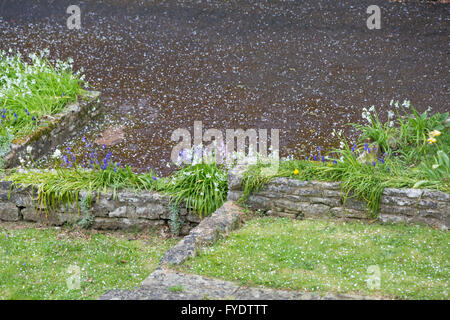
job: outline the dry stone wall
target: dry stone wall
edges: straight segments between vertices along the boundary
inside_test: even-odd
[[[337,218],[370,220],[366,204],[362,201],[350,197],[344,202],[339,183],[332,182],[302,181],[290,178],[275,178],[258,192],[250,196],[246,203],[251,209],[260,210],[269,215],[301,219],[306,218],[333,217]],[[445,230],[450,227],[450,195],[439,191],[416,189],[402,189],[386,188],[382,194],[378,219],[382,222],[422,223]],[[244,194],[241,185],[242,174],[246,169],[242,167],[237,167],[229,172],[228,179],[229,189],[228,200],[237,200]]]
[[[173,217],[170,209],[168,197],[160,193],[148,191],[135,192],[127,190],[123,190],[116,193],[115,197],[110,193],[92,194],[92,202],[88,209],[89,214],[92,218],[92,227],[96,229],[104,229],[108,230],[155,227],[166,227],[171,228]],[[61,205],[55,210],[48,212],[37,207],[36,199],[37,195],[32,193],[30,189],[14,189],[10,191],[11,183],[3,181],[0,185],[0,221],[26,221],[58,226],[67,223],[71,224],[80,222],[87,214],[81,210],[83,194],[80,195],[78,205],[74,204],[70,206]],[[185,235],[200,222],[198,217],[190,213],[184,208],[179,208],[180,234]]]

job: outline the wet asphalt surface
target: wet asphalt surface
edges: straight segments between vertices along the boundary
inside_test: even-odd
[[[102,92],[102,99],[107,111],[105,118],[80,130],[79,137],[65,144],[77,146],[82,135],[94,140],[101,131],[111,125],[124,127],[125,139],[120,143],[108,148],[114,155],[114,159],[141,171],[152,169],[163,175],[171,171],[166,167],[174,142],[170,141],[171,133],[179,127],[193,131],[194,121],[203,121],[203,129],[280,129],[281,156],[298,153],[308,155],[318,147],[329,149],[338,145],[338,140],[331,135],[332,129],[343,129],[349,137],[355,138],[355,133],[345,123],[362,121],[361,108],[374,105],[385,118],[391,100],[409,99],[418,110],[449,111],[449,56],[450,4],[439,4],[423,1],[394,2],[369,0],[247,1],[137,1],[131,0],[77,1],[81,9],[82,25],[81,30],[68,30],[66,9],[72,1],[42,1],[0,0],[0,49],[10,48],[25,54],[49,47],[52,58],[65,59],[73,56],[76,68],[83,67],[90,86]],[[366,25],[367,7],[374,4],[381,8],[381,30],[369,30]]]

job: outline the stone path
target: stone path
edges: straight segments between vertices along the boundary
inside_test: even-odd
[[[157,269],[144,281],[140,287],[135,290],[111,290],[107,292],[98,299],[103,300],[338,300],[371,299],[367,297],[352,295],[340,295],[328,294],[322,297],[316,294],[293,291],[287,291],[256,287],[251,287],[241,286],[236,283],[194,275],[180,273],[165,269]]]

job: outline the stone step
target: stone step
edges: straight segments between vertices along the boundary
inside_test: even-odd
[[[102,300],[352,300],[356,299],[361,300],[372,299],[371,297],[352,295],[329,294],[322,296],[315,294],[295,291],[268,289],[270,288],[253,287],[241,286],[233,282],[176,272],[169,270],[157,269],[144,281],[140,287],[135,290],[111,290],[102,295],[99,299]]]

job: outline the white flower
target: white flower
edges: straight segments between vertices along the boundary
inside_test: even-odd
[[[408,108],[410,107],[410,101],[406,100],[404,100],[402,106]]]
[[[33,149],[33,147],[31,146],[27,146],[26,151],[27,153],[31,153]]]
[[[53,154],[52,157],[52,158],[57,159],[61,156],[61,151],[58,149],[56,149]]]
[[[388,119],[389,119],[393,118],[394,114],[392,111],[388,111]]]

